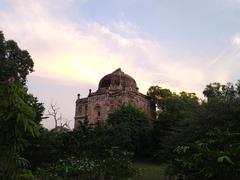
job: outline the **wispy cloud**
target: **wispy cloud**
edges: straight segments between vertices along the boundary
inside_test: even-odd
[[[99,77],[103,76],[106,72],[110,72],[116,68],[121,67],[127,72],[133,72],[138,79],[140,87],[145,91],[152,81],[156,79],[147,79],[154,70],[158,71],[164,74],[168,73],[170,78],[175,74],[174,68],[179,68],[167,61],[167,51],[157,41],[142,38],[138,33],[137,27],[126,20],[115,22],[109,25],[105,25],[94,22],[82,20],[77,23],[61,20],[51,13],[52,7],[50,3],[36,3],[36,1],[28,0],[28,4],[20,0],[13,3],[14,12],[6,12],[2,11],[0,14],[1,22],[1,28],[6,32],[7,36],[16,39],[23,47],[28,49],[32,55],[35,61],[36,74],[40,76],[59,77],[91,82],[96,84],[99,80]]]
[[[49,1],[17,0],[11,2],[12,11],[0,11],[0,27],[4,31],[8,38],[12,38],[19,42],[21,46],[29,50],[34,59],[35,63],[36,75],[40,76],[60,78],[85,82],[89,82],[93,84],[98,84],[99,78],[119,67],[122,67],[124,71],[134,76],[138,83],[142,92],[145,92],[150,85],[159,84],[177,90],[183,89],[196,91],[209,77],[227,77],[229,72],[225,70],[221,71],[223,72],[210,70],[212,68],[217,69],[216,63],[223,61],[230,57],[235,57],[237,52],[225,53],[221,54],[212,60],[210,65],[201,64],[201,57],[197,57],[189,52],[190,56],[186,56],[181,52],[166,47],[164,43],[154,40],[150,38],[142,32],[140,27],[132,23],[125,17],[110,24],[104,24],[97,22],[87,20],[79,16],[77,21],[70,21],[64,16],[64,12],[70,11],[76,2],[75,0],[61,1]],[[239,34],[232,39],[232,44],[239,45],[240,41]],[[82,4],[88,1],[81,1]]]
[[[212,59],[208,65],[206,70],[204,71],[210,76],[208,80],[206,75],[206,79],[210,82],[216,81],[217,82],[225,83],[230,81],[233,82],[239,79],[239,77],[237,74],[240,68],[240,61],[239,63],[240,55],[240,34],[238,33],[233,36],[229,38],[230,42],[225,49],[217,55],[216,56],[216,57]]]

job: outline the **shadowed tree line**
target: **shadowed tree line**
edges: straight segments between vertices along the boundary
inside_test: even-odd
[[[203,92],[207,100],[201,100],[196,97],[194,93],[190,93],[182,92],[178,94],[174,93],[167,89],[163,89],[157,86],[150,87],[148,94],[155,103],[158,111],[157,119],[153,123],[153,136],[154,142],[152,156],[162,162],[168,162],[169,166],[167,169],[166,174],[169,178],[176,179],[238,179],[240,175],[240,159],[238,154],[240,153],[240,107],[240,80],[235,85],[231,83],[224,84],[214,83],[207,85]]]
[[[158,86],[151,86],[147,94],[156,106],[156,119],[150,121],[144,111],[132,104],[125,104],[111,112],[106,120],[95,125],[90,124],[86,121],[82,122],[79,130],[71,130],[67,128],[56,128],[52,130],[47,130],[40,124],[43,117],[44,107],[37,98],[28,93],[26,83],[28,74],[33,72],[33,62],[28,52],[19,48],[16,42],[12,40],[5,40],[2,32],[0,32],[0,149],[0,178],[5,179],[99,179],[126,179],[138,175],[139,171],[132,164],[134,159],[141,159],[168,164],[165,174],[167,179],[235,179],[239,178],[240,164],[239,154],[240,150],[240,122],[240,80],[235,84],[228,83],[224,85],[219,83],[212,83],[206,86],[203,92],[206,99],[201,101],[194,93],[181,92],[176,93]],[[56,125],[59,119],[56,113],[52,112],[55,118]]]

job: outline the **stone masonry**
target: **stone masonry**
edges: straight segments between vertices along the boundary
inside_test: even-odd
[[[99,121],[105,120],[110,112],[111,112],[116,108],[120,106],[125,103],[131,102],[133,103],[146,112],[149,118],[154,118],[155,112],[154,104],[151,103],[148,97],[142,94],[138,90],[137,85],[134,79],[130,76],[121,71],[121,69],[118,69],[113,72],[105,76],[100,80],[97,92],[92,92],[89,89],[89,95],[85,98],[80,98],[80,94],[78,94],[78,98],[76,102],[75,117],[75,122],[74,127],[75,129],[79,128],[80,122],[86,120],[93,124],[97,123]]]

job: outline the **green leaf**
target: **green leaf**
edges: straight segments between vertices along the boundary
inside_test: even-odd
[[[233,163],[230,157],[225,155],[225,156],[218,157],[217,161],[221,163],[223,163],[225,161],[231,164],[233,164]]]

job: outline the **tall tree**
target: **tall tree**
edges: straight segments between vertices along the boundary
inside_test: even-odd
[[[27,91],[26,80],[27,82],[27,75],[32,72],[33,72],[33,68],[34,64],[32,59],[28,52],[28,51],[20,49],[15,41],[11,40],[5,40],[4,35],[2,31],[0,31],[0,82],[8,82],[13,81],[20,82],[24,87]],[[34,120],[39,126],[42,119],[44,109],[43,104],[39,102],[37,98],[30,94],[28,94],[28,97],[27,102],[30,106],[34,108],[34,112],[36,115]]]
[[[156,105],[157,111],[162,111],[164,107],[164,99],[168,97],[171,97],[172,96],[172,92],[168,89],[164,89],[159,86],[152,86],[148,89],[147,96],[151,98],[149,99]]]
[[[235,86],[231,83],[224,84],[216,83],[212,83],[208,84],[203,92],[205,96],[208,100],[202,104],[205,110],[205,114],[201,124],[206,129],[210,129],[214,127],[217,127],[221,129],[230,128],[230,129],[235,131],[239,131],[240,119],[239,112],[240,114],[240,98],[239,93],[240,85],[240,81],[238,81]]]
[[[43,104],[38,102],[37,98],[32,95],[27,93],[26,78],[29,73],[33,72],[33,62],[28,52],[20,49],[15,41],[11,40],[6,41],[2,32],[0,30],[0,100],[1,98],[0,105],[0,177],[7,179],[16,179],[22,169],[27,168],[23,166],[28,164],[26,159],[24,159],[22,155],[25,149],[27,144],[31,143],[32,138],[38,135],[44,109]]]
[[[212,83],[208,84],[203,92],[204,96],[207,97],[208,101],[215,100],[221,100],[228,101],[232,100],[236,97],[237,91],[232,83],[222,84],[215,82],[216,83]]]
[[[9,79],[10,78],[14,78],[20,82],[24,85],[26,84],[26,77],[29,73],[33,72],[33,68],[34,64],[31,57],[28,52],[28,51],[20,49],[15,41],[11,40],[6,41],[2,32],[1,30],[0,33],[0,81],[5,81]]]
[[[179,145],[179,143],[185,142],[194,137],[191,133],[192,133],[190,126],[193,126],[197,120],[198,116],[197,115],[200,108],[199,100],[194,93],[182,92],[178,94],[172,92],[168,89],[164,89],[158,86],[153,86],[149,88],[148,95],[156,104],[157,108],[157,119],[153,123],[153,138],[154,142],[155,156],[160,159],[163,160],[167,158],[171,155],[172,150]]]

